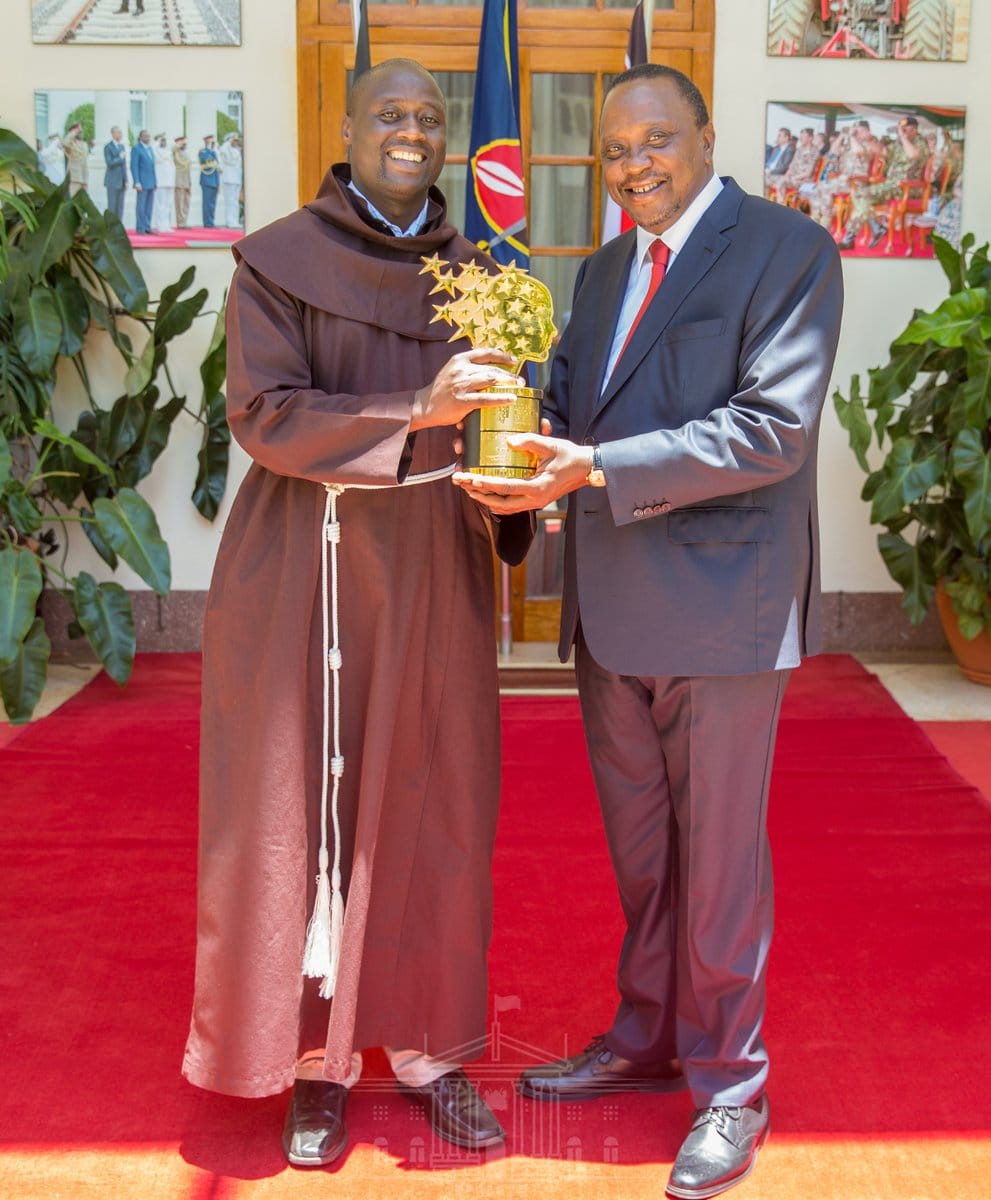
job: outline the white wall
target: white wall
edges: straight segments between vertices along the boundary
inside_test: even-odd
[[[163,90],[217,88],[243,91],[247,159],[245,206],[249,230],[281,216],[296,205],[296,98],[295,9],[293,0],[242,0],[242,45],[238,48],[159,48],[34,46],[31,41],[29,0],[6,0],[0,52],[0,121],[30,140],[34,126],[34,88],[144,87]],[[986,84],[991,75],[991,21],[985,5],[973,0],[969,62],[942,64],[768,58],[765,51],[767,0],[717,0],[714,118],[717,132],[717,168],[751,190],[761,192],[767,100],[844,100],[871,102],[964,104],[968,109],[964,225],[983,240],[991,234],[991,124]],[[946,289],[936,261],[846,260],[847,304],[835,382],[846,391],[851,374],[882,362],[888,345],[915,307],[937,304]],[[864,506],[858,498],[863,479],[829,405],[825,416],[820,457],[824,587],[828,591],[894,591],[880,563]],[[195,477],[196,430],[191,423],[178,432],[142,490],[154,505],[172,551],[174,588],[199,590],[207,587],[220,528],[246,460],[235,447],[226,504],[214,526],[200,519],[188,499]],[[201,285],[218,301],[229,279],[233,261],[226,251],[139,251],[139,261],[154,295],[193,261]],[[177,381],[198,396],[197,364],[210,332],[206,321],[175,358]],[[102,566],[84,548],[76,562],[101,572]],[[142,586],[124,567],[118,577],[126,587]]]
[[[242,0],[242,43],[240,47],[35,46],[31,40],[30,0],[3,0],[3,36],[0,40],[0,123],[33,143],[35,89],[127,89],[133,87],[169,92],[202,89],[243,91],[245,144],[251,164],[245,180],[245,208],[249,231],[283,215],[297,204],[297,152],[295,10],[294,0]],[[172,554],[173,588],[199,590],[207,588],[223,521],[248,460],[237,447],[232,447],[232,471],[224,506],[213,525],[201,518],[188,499],[195,481],[198,428],[193,421],[179,417],[169,447],[140,489],[153,505]],[[189,264],[196,265],[195,287],[206,286],[215,307],[229,282],[234,263],[228,248],[189,251],[175,250],[138,251],[137,259],[154,297]],[[212,332],[212,319],[201,319],[190,334],[173,345],[169,363],[177,386],[195,402],[200,394],[198,366]],[[82,540],[70,561],[71,570],[85,568],[104,578],[108,570]],[[115,576],[125,587],[139,589],[145,585],[123,565]],[[58,415],[72,422],[71,399]]]
[[[975,232],[979,243],[991,237],[991,130],[988,80],[991,76],[991,15],[986,4],[972,0],[970,54],[965,64],[767,57],[766,50],[767,0],[717,0],[715,76],[713,115],[717,136],[715,160],[720,174],[732,174],[745,189],[761,193],[767,101],[833,101],[962,105],[967,108],[963,229]],[[833,385],[847,394],[851,375],[886,361],[888,346],[910,317],[914,307],[933,307],[946,293],[946,280],[936,260],[844,259],[846,299],[843,327]],[[824,590],[849,592],[897,590],[882,566],[876,546],[876,530],[867,523],[867,507],[858,497],[864,480],[834,414],[831,398],[824,416],[820,454],[820,502]]]

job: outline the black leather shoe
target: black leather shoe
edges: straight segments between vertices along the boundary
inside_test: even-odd
[[[554,1063],[528,1068],[521,1073],[517,1085],[520,1094],[534,1099],[549,1100],[554,1099],[579,1100],[595,1098],[625,1091],[674,1093],[683,1089],[687,1085],[677,1058],[652,1064],[633,1063],[608,1049],[603,1036],[599,1035],[579,1054]]]
[[[282,1139],[284,1151],[290,1164],[300,1167],[314,1167],[326,1165],[336,1159],[346,1147],[348,1138],[344,1120],[345,1108],[349,1093],[344,1086],[324,1080],[297,1079],[294,1083]]]
[[[694,1116],[691,1131],[679,1150],[667,1187],[667,1193],[682,1200],[701,1200],[718,1195],[743,1180],[753,1170],[758,1150],[769,1134],[769,1105],[766,1095],[751,1105],[743,1107],[713,1107],[697,1110]]]
[[[851,234],[847,234],[837,243],[838,249],[842,251],[845,250],[852,250],[855,246],[855,235]]]
[[[876,248],[879,244],[887,235],[887,230],[883,228],[880,228],[873,232],[868,243],[868,248],[871,249]]]
[[[424,1108],[434,1133],[462,1149],[476,1150],[502,1142],[506,1136],[504,1130],[463,1071],[458,1068],[445,1074],[425,1086],[415,1087],[399,1083],[399,1091]]]

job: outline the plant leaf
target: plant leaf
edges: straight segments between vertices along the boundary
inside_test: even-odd
[[[115,317],[108,307],[96,296],[87,291],[85,293],[92,320],[98,326],[108,331],[114,343],[126,361],[130,365],[133,353],[131,340],[128,335],[120,331]]]
[[[16,485],[16,489],[9,491],[0,497],[0,506],[5,507],[12,523],[18,532],[23,535],[28,535],[39,529],[43,522],[42,516],[30,495],[20,485]]]
[[[850,445],[862,470],[869,473],[870,467],[865,454],[871,443],[871,428],[860,392],[860,376],[854,376],[851,381],[850,399],[846,400],[838,390],[833,393],[834,405],[840,425],[847,431]]]
[[[950,293],[955,293],[964,290],[964,271],[966,258],[964,253],[957,250],[949,241],[937,235],[933,235],[932,242],[936,256],[948,280]]]
[[[55,278],[53,294],[59,313],[62,333],[59,348],[59,354],[71,357],[82,350],[90,318],[90,312],[85,293],[77,279],[67,272],[62,271]]]
[[[112,223],[100,222],[91,234],[89,241],[94,266],[104,277],[124,307],[131,313],[143,313],[147,311],[149,300],[147,286],[135,260],[123,225],[116,220]]]
[[[20,724],[29,720],[40,699],[46,681],[51,645],[40,616],[33,622],[14,659],[9,665],[0,670],[0,691],[7,714],[12,724]]]
[[[893,344],[900,345],[925,342],[930,339],[942,347],[960,347],[965,332],[978,322],[982,336],[991,337],[991,317],[985,316],[986,292],[984,288],[968,288],[950,295],[932,314],[917,310],[913,320]]]
[[[167,445],[172,423],[185,406],[185,396],[175,396],[160,408],[155,407],[159,394],[157,388],[151,386],[140,399],[146,407],[146,418],[139,437],[129,452],[117,463],[120,485],[133,487],[150,472],[154,463]]]
[[[113,549],[108,544],[102,535],[93,513],[87,509],[81,509],[80,513],[83,529],[90,542],[98,554],[113,570],[117,569],[118,559]]]
[[[143,392],[151,382],[155,369],[156,346],[155,339],[149,335],[139,356],[134,358],[127,372],[125,380],[125,387],[129,395],[136,396]]]
[[[98,583],[88,572],[82,572],[73,581],[72,601],[78,622],[110,677],[120,685],[126,682],[132,670],[135,650],[135,632],[131,602],[124,588],[115,582]]]
[[[93,503],[94,514],[101,533],[113,550],[147,583],[161,596],[167,596],[170,588],[170,559],[168,547],[160,533],[154,513],[149,504],[132,488],[122,488],[114,499],[98,498]]]
[[[885,460],[882,472],[883,478],[873,496],[870,520],[874,524],[882,524],[905,507],[924,495],[944,477],[945,457],[940,447],[916,438],[906,437],[896,440]]]
[[[956,437],[951,452],[951,464],[953,472],[965,489],[964,506],[968,529],[975,541],[980,541],[991,529],[991,457],[984,449],[981,431],[972,427],[961,431]]]
[[[117,399],[111,408],[108,431],[107,457],[112,461],[116,462],[128,452],[140,437],[146,421],[146,406],[142,399],[129,394],[124,394]]]
[[[7,438],[0,431],[0,486],[6,483],[11,476],[12,472],[12,456]]]
[[[903,588],[903,605],[912,624],[919,624],[924,618],[935,594],[936,578],[933,562],[935,556],[932,540],[926,540],[914,546],[897,534],[883,533],[878,536],[879,549],[891,578]]]
[[[189,287],[195,275],[195,267],[190,266],[183,273],[177,282],[163,289],[156,312],[154,335],[156,342],[164,343],[187,331],[207,300],[209,294],[205,288],[199,291],[185,301],[179,301],[177,297]]]
[[[226,419],[226,403],[223,393],[216,393],[208,404],[207,422],[198,458],[199,466],[194,490],[191,497],[196,508],[205,518],[212,521],[216,516],[225,491],[229,462],[230,431]]]
[[[26,292],[14,295],[11,306],[15,317],[14,340],[27,367],[38,376],[46,378],[52,375],[62,337],[62,325],[59,310],[52,291],[46,284],[36,283]]]
[[[8,162],[19,162],[25,165],[33,167],[37,167],[37,152],[15,133],[7,128],[0,128],[0,160],[4,160],[4,165],[8,165]]]
[[[26,636],[36,616],[36,607],[42,588],[42,571],[36,558],[29,550],[8,546],[0,551],[0,597],[4,597],[0,609],[0,668],[14,662],[20,644]]]
[[[35,432],[52,441],[59,443],[72,451],[76,458],[92,467],[113,481],[114,475],[113,470],[101,457],[75,437],[66,434],[49,421],[41,419],[34,423]]]
[[[20,243],[28,269],[35,280],[42,280],[50,268],[64,256],[72,246],[79,223],[79,214],[73,205],[68,201],[60,188],[50,195],[37,214],[38,228],[26,234]]]
[[[972,428],[984,428],[991,420],[991,344],[974,329],[964,336],[963,343],[967,357],[966,379],[961,388],[964,424]]]

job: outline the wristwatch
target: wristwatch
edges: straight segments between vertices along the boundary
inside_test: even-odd
[[[603,469],[600,448],[598,445],[593,445],[592,465],[586,477],[586,484],[595,487],[602,487],[606,486],[606,480]]]

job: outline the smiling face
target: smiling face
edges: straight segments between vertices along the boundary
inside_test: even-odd
[[[428,190],[443,169],[446,151],[446,114],[443,96],[430,74],[410,63],[388,63],[360,78],[352,93],[350,113],[345,117],[341,133],[349,149],[352,179],[356,187],[390,220],[404,228],[420,213]]]
[[[665,77],[637,79],[615,87],[604,100],[600,122],[600,153],[605,184],[611,197],[636,224],[657,235],[665,231],[680,217],[713,175],[712,155],[715,137],[711,123],[699,127],[693,110],[675,82]]]

